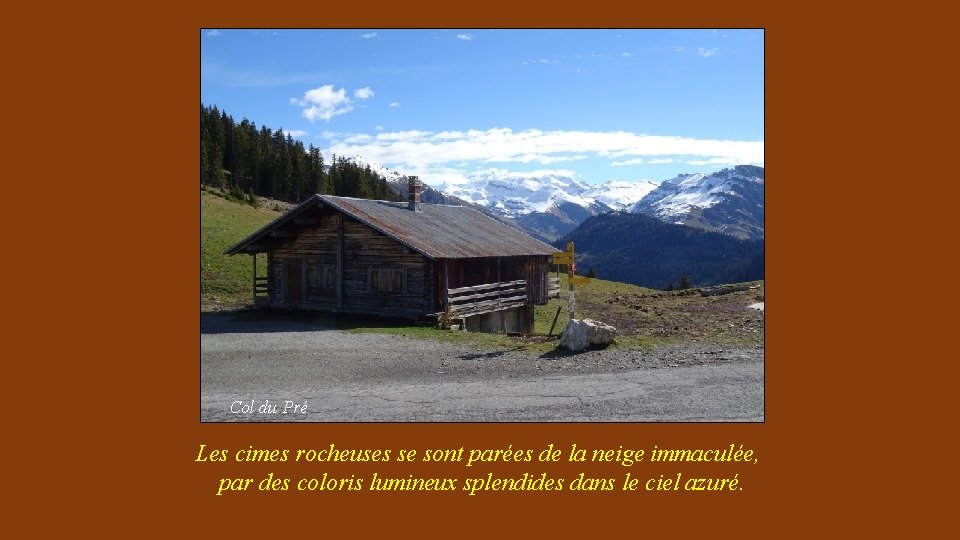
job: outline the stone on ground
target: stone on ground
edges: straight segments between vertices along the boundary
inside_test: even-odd
[[[587,319],[580,320],[572,319],[568,323],[560,340],[560,345],[574,352],[583,350],[590,346],[597,346],[601,347],[606,346],[614,341],[616,332],[616,328],[598,321]]]

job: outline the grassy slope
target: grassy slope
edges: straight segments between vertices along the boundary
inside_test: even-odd
[[[575,286],[575,318],[590,318],[613,325],[618,329],[618,342],[625,346],[645,346],[683,342],[696,342],[735,345],[762,345],[764,314],[746,307],[764,299],[764,281],[750,283],[755,289],[730,294],[707,297],[700,296],[699,289],[671,292],[660,291],[622,283],[592,278],[589,284]],[[559,307],[561,311],[554,333],[560,332],[566,322],[567,279],[565,274],[561,273],[561,299],[551,299],[547,305],[536,307],[535,328],[536,333],[547,333]]]
[[[262,226],[279,216],[280,212],[265,207],[257,208],[229,201],[207,192],[201,192],[201,307],[234,307],[250,304],[252,300],[252,263],[249,255],[225,256],[224,251]],[[258,261],[258,268],[263,276],[266,269],[260,264],[266,261],[262,257]]]

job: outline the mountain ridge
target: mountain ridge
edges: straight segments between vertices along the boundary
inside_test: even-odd
[[[691,225],[708,231],[719,232],[740,238],[761,239],[765,236],[764,221],[764,201],[765,171],[763,167],[748,165],[739,165],[709,174],[698,173],[681,175],[665,181],[629,208],[629,212],[647,215],[669,223]]]
[[[574,242],[580,272],[585,273],[592,267],[600,278],[661,289],[685,276],[696,286],[701,286],[758,280],[764,278],[764,241],[759,239],[741,239],[723,233],[707,231],[690,226],[667,223],[647,215],[627,212],[612,212],[588,218],[578,228],[554,243],[560,250],[568,242]]]

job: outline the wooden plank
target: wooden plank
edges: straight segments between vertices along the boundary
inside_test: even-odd
[[[493,283],[467,287],[463,287],[454,289],[448,289],[448,294],[452,295],[463,292],[468,292],[482,290],[486,288],[495,288],[499,285],[503,287],[520,285],[525,286],[527,282],[524,280],[518,280],[514,281],[501,283]]]
[[[502,311],[525,306],[525,302],[515,302],[517,303],[505,304],[498,306],[492,306],[464,312],[454,312],[454,317],[467,317]]]
[[[458,313],[470,311],[474,309],[481,308],[495,307],[499,304],[504,305],[518,303],[525,306],[527,300],[526,296],[515,296],[513,297],[476,302],[460,306],[456,305],[451,306],[451,311]]]
[[[344,236],[343,217],[342,213],[337,213],[337,232],[336,255],[336,307],[339,311],[343,306],[343,288],[344,258],[343,254],[344,246]]]
[[[526,290],[526,283],[514,283],[512,284],[486,284],[482,286],[477,286],[469,287],[470,290],[464,290],[469,288],[463,288],[451,290],[448,295],[452,297],[473,294],[479,294],[496,293],[499,289],[500,291],[509,290]]]
[[[501,291],[493,291],[466,296],[452,297],[448,300],[452,304],[456,304],[465,302],[476,299],[487,298],[494,299],[503,297],[506,295],[527,294],[524,288],[514,288],[512,289],[505,289]]]

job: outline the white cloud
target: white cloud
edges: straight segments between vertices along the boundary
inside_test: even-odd
[[[307,135],[307,131],[303,130],[285,130],[284,133],[291,136],[291,137],[298,138]]]
[[[467,174],[461,163],[472,163],[475,168],[490,163],[545,164],[595,158],[623,158],[613,164],[665,163],[681,160],[694,165],[764,164],[764,142],[702,139],[683,137],[650,135],[627,132],[513,130],[508,128],[493,128],[484,130],[430,132],[416,130],[378,133],[371,138],[345,134],[332,138],[326,152],[348,155],[359,155],[389,167],[403,170],[409,174],[419,174],[427,181],[450,181],[451,177]],[[439,177],[441,170],[448,176]]]
[[[629,52],[623,52],[621,56],[626,58],[629,57],[633,56],[633,53]]]
[[[384,126],[380,125],[377,125],[373,128],[377,131],[382,131],[384,130]]]
[[[701,47],[698,50],[698,54],[704,58],[708,58],[715,55],[719,53],[719,49],[717,48],[710,49],[708,50]]]
[[[401,106],[401,104],[397,102],[390,102],[389,105],[389,107],[396,108]]]
[[[352,144],[365,143],[373,140],[374,137],[368,134],[353,134],[343,139],[343,143]]]
[[[366,33],[361,35],[360,38],[365,39],[369,39],[373,38],[377,36],[377,32],[369,32],[371,33]]]
[[[469,34],[458,34],[456,37],[461,40],[468,41],[472,40],[473,36]]]
[[[691,160],[687,161],[688,164],[697,166],[714,165],[736,165],[740,163],[733,158],[727,157],[717,157],[713,158],[704,160]]]
[[[501,159],[495,161],[518,161],[522,163],[526,163],[535,162],[546,165],[554,163],[584,160],[589,158],[589,156],[583,154],[573,155],[562,155],[552,156],[543,154],[529,153],[518,158],[508,159]],[[495,160],[486,160],[490,162]]]
[[[685,53],[686,51],[685,47],[681,46],[678,46],[674,48],[675,52],[680,53]]]
[[[405,141],[422,139],[432,134],[430,131],[410,130],[406,131],[401,131],[377,134],[376,140],[381,142],[386,141]]]
[[[290,104],[303,107],[302,116],[311,122],[319,120],[329,121],[335,116],[349,113],[354,109],[353,103],[346,93],[345,88],[334,89],[334,85],[328,84],[307,91],[302,98],[290,98]],[[364,100],[374,96],[374,91],[367,86],[354,91],[354,96],[358,99]]]
[[[642,164],[646,161],[642,158],[635,158],[624,161],[612,162],[611,165],[615,167],[619,166],[623,166],[636,165]]]
[[[212,29],[206,33],[207,36],[214,37],[222,35],[220,31],[216,29]]]

